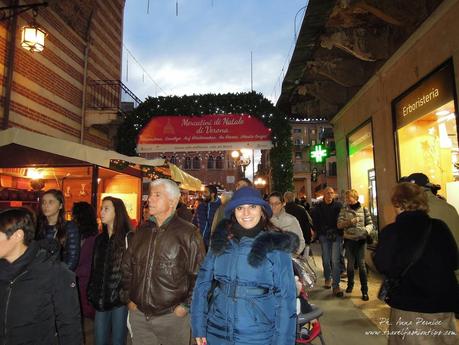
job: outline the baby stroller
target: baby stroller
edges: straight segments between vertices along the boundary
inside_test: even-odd
[[[296,337],[296,345],[303,344],[309,344],[318,337],[322,345],[326,345],[323,337],[319,319],[323,313],[321,309],[314,305],[309,304],[306,289],[311,289],[314,285],[317,279],[316,274],[305,258],[299,257],[301,258],[292,258],[296,282],[300,292],[297,298],[297,314]]]

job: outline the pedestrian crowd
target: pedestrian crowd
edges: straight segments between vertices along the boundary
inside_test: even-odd
[[[237,181],[235,193],[225,193],[220,199],[216,186],[206,186],[202,201],[192,216],[182,199],[176,182],[166,179],[151,181],[148,202],[144,205],[141,224],[134,230],[122,199],[108,196],[102,199],[99,227],[93,207],[85,202],[74,203],[71,220],[65,220],[64,196],[60,190],[52,189],[42,194],[38,216],[29,208],[10,208],[0,212],[0,344],[60,345],[85,344],[83,327],[93,319],[95,345],[124,345],[130,336],[133,345],[188,345],[192,337],[198,345],[261,344],[295,345],[297,313],[296,299],[298,291],[291,256],[307,260],[311,253],[311,242],[320,241],[325,288],[338,298],[353,292],[355,271],[358,271],[362,301],[377,297],[369,296],[365,251],[376,230],[370,211],[360,202],[358,192],[352,189],[345,192],[344,205],[336,199],[335,191],[329,187],[324,190],[322,201],[311,208],[296,201],[294,192],[273,192],[264,199],[247,178]],[[381,230],[374,257],[375,266],[385,277],[388,289],[385,300],[391,308],[391,326],[396,332],[399,319],[440,321],[444,330],[455,330],[454,314],[459,308],[459,290],[457,281],[459,217],[453,206],[435,196],[435,190],[425,175],[417,173],[403,179],[394,189],[391,201],[397,213],[395,221]],[[389,344],[419,344],[420,337],[400,337],[395,331],[389,338]],[[424,340],[447,343],[454,337],[431,337]],[[343,275],[347,275],[347,287],[342,291],[340,284]]]

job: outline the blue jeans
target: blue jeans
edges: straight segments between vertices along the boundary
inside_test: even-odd
[[[126,345],[127,325],[127,316],[128,310],[126,306],[120,306],[122,307],[115,308],[109,311],[102,312],[96,311],[94,325],[95,345],[106,345],[110,344],[110,337],[112,341],[111,345]]]
[[[318,237],[321,245],[324,276],[325,280],[333,279],[332,284],[332,288],[338,288],[340,280],[340,260],[342,249],[343,236],[336,236],[336,238],[333,242],[329,240],[323,235]]]

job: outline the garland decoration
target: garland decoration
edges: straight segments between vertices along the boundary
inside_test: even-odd
[[[110,168],[113,169],[120,171],[122,171],[129,167],[134,167],[135,165],[136,164],[123,160],[115,159],[111,159],[110,162]]]
[[[149,97],[135,109],[124,117],[122,124],[118,127],[117,142],[117,152],[128,155],[137,155],[135,148],[137,137],[140,131],[153,117],[161,115],[176,115],[197,116],[211,114],[249,114],[261,120],[271,131],[273,147],[270,151],[270,160],[272,184],[271,189],[282,193],[288,190],[292,190],[293,172],[292,154],[291,127],[286,115],[281,113],[273,104],[260,93],[252,92],[244,93],[210,94],[183,96]]]

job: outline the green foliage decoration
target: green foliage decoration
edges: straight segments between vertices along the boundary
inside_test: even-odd
[[[272,182],[272,190],[283,192],[292,189],[293,172],[292,155],[291,127],[286,115],[280,113],[276,107],[260,93],[252,92],[245,93],[209,94],[183,96],[149,97],[125,117],[118,129],[117,140],[117,152],[128,155],[136,155],[136,145],[137,137],[142,128],[153,118],[160,115],[197,116],[211,114],[249,114],[263,121],[266,126],[271,129],[271,139],[274,147],[270,150],[270,159]]]

